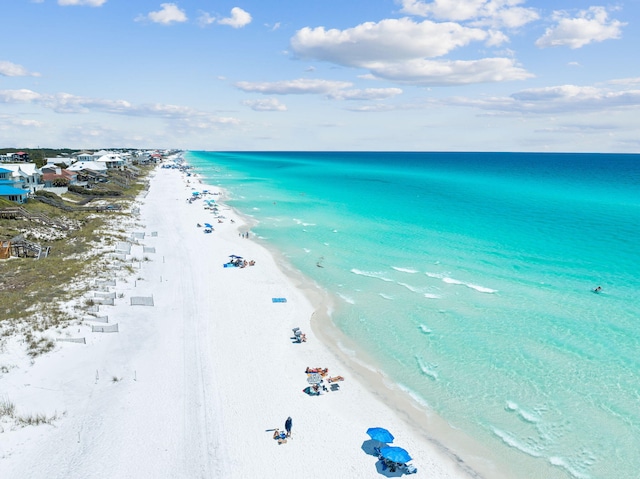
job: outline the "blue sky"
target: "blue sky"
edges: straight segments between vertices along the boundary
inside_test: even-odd
[[[640,152],[640,64],[637,51],[640,41],[640,0],[614,2],[559,0],[185,0],[170,2],[143,0],[6,0],[0,7],[3,34],[0,43],[0,147],[104,148],[112,147],[250,150],[553,151]]]

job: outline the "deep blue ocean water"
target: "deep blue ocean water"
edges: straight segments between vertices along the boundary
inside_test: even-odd
[[[208,183],[224,187],[230,194],[229,204],[258,221],[252,231],[284,254],[293,265],[337,298],[332,317],[338,327],[373,358],[389,377],[455,427],[484,443],[528,478],[586,478],[619,479],[640,477],[640,155],[594,154],[448,153],[190,152],[185,158]],[[596,285],[603,287],[600,294],[591,292]]]

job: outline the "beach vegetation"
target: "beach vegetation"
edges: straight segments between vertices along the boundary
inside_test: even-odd
[[[24,336],[27,346],[27,353],[32,359],[53,350],[55,346],[55,342],[49,338],[44,336],[36,337],[31,331],[27,330]]]
[[[5,417],[14,418],[16,410],[15,404],[6,397],[2,397],[0,400],[0,419]]]
[[[16,417],[16,424],[21,427],[32,426],[36,426],[44,424],[52,425],[53,421],[58,420],[58,415],[49,416],[39,413],[41,414],[31,414],[24,416],[20,416]]]
[[[67,312],[62,305],[79,299],[87,290],[92,280],[104,276],[111,263],[106,246],[127,240],[122,223],[130,217],[126,209],[146,184],[131,180],[123,186],[110,185],[119,191],[118,203],[123,209],[97,213],[95,208],[89,209],[77,208],[77,204],[82,201],[83,195],[66,196],[70,201],[52,193],[38,192],[47,202],[31,200],[21,206],[33,217],[0,218],[0,241],[8,241],[19,235],[31,242],[49,248],[49,256],[36,260],[32,257],[15,257],[0,261],[0,289],[2,293],[2,307],[0,311],[0,337],[22,336],[28,354],[32,359],[52,350],[56,343],[42,334],[50,329],[64,327],[78,319],[78,311]],[[15,207],[14,203],[0,200],[0,207]],[[91,299],[79,300],[86,306],[92,306],[96,303]],[[130,274],[134,271],[130,264],[123,268]],[[142,174],[149,172],[150,168],[139,168]]]

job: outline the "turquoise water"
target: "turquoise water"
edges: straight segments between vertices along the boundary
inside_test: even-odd
[[[637,478],[640,466],[640,155],[462,153],[231,153],[190,152],[186,158],[209,183],[222,186],[230,192],[229,204],[259,221],[253,231],[286,255],[293,265],[338,298],[333,321],[349,337],[379,361],[387,375],[453,425],[486,444],[527,478]],[[597,284],[604,288],[600,294],[590,292]]]

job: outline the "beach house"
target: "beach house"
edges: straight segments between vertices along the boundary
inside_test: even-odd
[[[2,168],[11,171],[10,177],[13,182],[13,188],[21,188],[27,190],[27,193],[35,191],[39,187],[41,180],[41,174],[35,163],[3,163]]]
[[[28,197],[28,190],[21,188],[17,188],[16,189],[12,171],[4,168],[0,168],[0,198],[21,204],[26,202]]]
[[[79,173],[58,167],[51,168],[46,166],[41,169],[42,173],[42,180],[45,188],[51,188],[63,186],[73,185],[78,183],[78,174]]]

